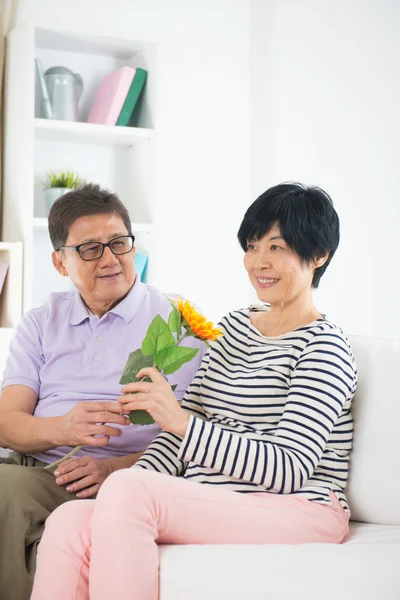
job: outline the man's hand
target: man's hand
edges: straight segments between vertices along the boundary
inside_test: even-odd
[[[60,423],[58,434],[57,446],[76,446],[80,445],[103,446],[109,443],[110,436],[121,436],[123,431],[108,424],[111,423],[122,425],[130,425],[129,418],[122,415],[122,407],[118,402],[98,401],[95,402],[79,402],[67,413],[63,416],[58,418]]]
[[[73,458],[66,461],[58,466],[54,474],[58,485],[66,486],[66,490],[71,493],[76,493],[77,498],[88,498],[96,494],[99,490],[106,477],[112,473],[113,469],[108,459],[96,459],[92,457],[83,456],[85,457]]]
[[[87,457],[73,458],[59,465],[54,473],[58,485],[66,486],[67,491],[71,493],[76,493],[76,498],[88,498],[98,493],[100,487],[108,475],[117,470],[133,466],[138,459],[142,456],[143,452],[139,452],[133,454],[120,457],[115,457],[108,459],[96,459],[92,457]]]

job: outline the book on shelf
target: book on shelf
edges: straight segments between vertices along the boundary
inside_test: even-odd
[[[8,263],[2,262],[1,260],[0,265],[0,295],[3,288],[8,270]]]
[[[146,269],[148,261],[148,256],[142,253],[138,252],[136,252],[134,262],[136,271],[139,276],[140,279],[143,283],[146,279]]]
[[[126,66],[120,68],[105,76],[102,80],[100,84],[93,104],[88,117],[88,122],[93,123],[109,125],[115,125],[121,111],[135,75],[136,69]]]
[[[128,93],[116,123],[117,126],[127,126],[131,124],[130,122],[139,99],[143,91],[147,77],[147,71],[140,68],[136,68],[136,71]]]
[[[127,126],[130,122],[133,113],[144,87],[148,73],[143,69],[124,66],[103,77],[96,94],[96,96],[88,117],[88,122],[92,123],[110,125]]]

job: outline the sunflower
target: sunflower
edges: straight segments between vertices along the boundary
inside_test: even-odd
[[[189,301],[177,300],[176,305],[184,321],[182,325],[188,329],[197,337],[203,340],[213,341],[224,334],[222,330],[216,327],[198,312]]]

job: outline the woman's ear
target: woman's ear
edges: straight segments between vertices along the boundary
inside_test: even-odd
[[[324,265],[328,259],[330,254],[328,251],[326,254],[321,257],[317,258],[314,259],[314,267],[317,268],[318,268]]]
[[[68,276],[68,272],[65,266],[64,266],[60,252],[56,251],[52,251],[52,261],[54,266],[60,275],[65,276],[63,277]]]

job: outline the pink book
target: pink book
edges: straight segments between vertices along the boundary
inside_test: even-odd
[[[93,123],[111,125],[115,125],[117,121],[136,72],[135,68],[125,66],[118,69],[103,78],[98,89],[96,96],[87,121]]]

